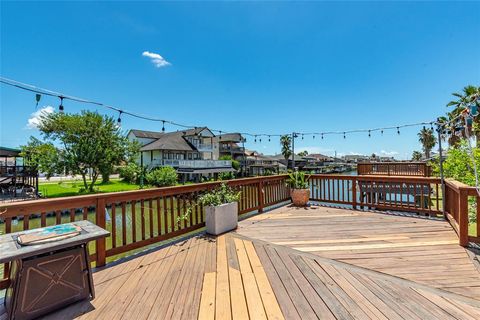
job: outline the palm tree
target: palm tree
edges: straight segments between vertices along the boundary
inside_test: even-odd
[[[424,128],[418,133],[419,141],[422,145],[423,150],[425,155],[425,158],[428,159],[430,158],[430,153],[437,141],[437,140],[434,134],[434,130],[432,129],[427,129],[426,127],[422,127]]]
[[[292,144],[291,137],[288,135],[282,135],[280,139],[281,148],[281,152],[285,159],[288,166],[288,161],[291,155],[292,155],[291,142]]]
[[[418,151],[413,151],[412,156],[412,161],[420,161],[422,158],[422,153]]]

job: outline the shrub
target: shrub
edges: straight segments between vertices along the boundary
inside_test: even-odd
[[[308,189],[309,187],[309,183],[308,181],[310,177],[310,175],[306,175],[305,172],[303,172],[295,171],[295,172],[288,173],[289,177],[287,180],[287,184],[293,189]]]
[[[120,178],[129,183],[136,183],[139,177],[141,170],[141,169],[137,164],[133,163],[129,163],[129,164],[123,167],[119,168],[119,172]]]
[[[229,155],[224,155],[219,158],[219,160],[230,160],[232,163],[232,168],[238,171],[240,169],[240,165],[241,166],[239,161],[235,160]]]
[[[169,166],[158,168],[151,171],[146,175],[146,179],[149,184],[159,187],[173,186],[177,184],[178,179],[178,175],[175,169]]]
[[[223,172],[221,173],[220,173],[218,177],[220,181],[221,180],[230,180],[235,178],[235,176],[233,172]]]
[[[235,202],[239,201],[241,192],[234,191],[233,189],[229,187],[223,182],[218,188],[208,192],[199,197],[198,202],[205,206],[217,206],[228,203]]]

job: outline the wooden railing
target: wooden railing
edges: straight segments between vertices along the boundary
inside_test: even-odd
[[[437,178],[413,177],[370,176],[324,175],[312,175],[310,179],[311,199],[319,202],[346,205],[355,209],[360,208],[364,208],[384,210],[405,211],[421,213],[433,216],[438,216],[442,214],[441,205],[441,181]]]
[[[431,176],[431,167],[424,162],[365,162],[357,164],[357,169],[358,175],[376,175],[399,176],[416,176],[427,177]]]
[[[465,246],[470,242],[480,243],[480,195],[475,188],[453,180],[447,180],[445,186],[445,208],[446,216],[448,220],[457,233],[460,245]],[[471,211],[476,217],[477,224],[476,225],[475,235],[469,235],[469,211]]]
[[[218,182],[207,183],[163,188],[50,199],[16,202],[0,205],[0,212],[7,210],[1,215],[0,234],[14,232],[52,225],[81,220],[89,220],[111,232],[110,237],[98,240],[90,246],[91,260],[95,262],[98,267],[105,265],[107,258],[198,230],[205,226],[204,210],[195,200],[199,193],[218,187]],[[267,207],[284,201],[289,200],[289,191],[285,183],[286,175],[239,179],[226,182],[232,187],[242,192],[239,204],[239,213],[243,214],[257,211],[261,212]],[[0,282],[0,289],[6,287],[8,283],[8,265],[5,265],[3,278]],[[188,212],[188,219],[180,219]]]
[[[205,225],[204,208],[195,201],[199,194],[218,186],[219,182],[113,193],[7,203],[0,206],[0,212],[7,209],[1,216],[0,233],[8,233],[86,219],[111,232],[110,237],[98,240],[90,245],[91,259],[98,266],[104,266],[106,262],[128,252],[199,230]],[[432,216],[443,216],[441,179],[430,177],[359,176],[316,174],[310,177],[311,200],[325,204],[329,204],[356,209],[371,209],[414,212]],[[290,200],[289,189],[286,185],[286,175],[279,175],[232,180],[227,182],[231,187],[241,191],[239,214],[259,212],[270,206]],[[480,200],[475,189],[449,180],[445,189],[445,209],[448,219],[458,234],[460,244],[465,245],[470,241],[479,242],[480,229],[477,224],[477,236],[468,236],[468,199],[475,198],[477,217],[480,217]],[[8,285],[8,265],[5,265],[3,281],[0,276],[0,290]],[[188,219],[178,219],[188,213]]]

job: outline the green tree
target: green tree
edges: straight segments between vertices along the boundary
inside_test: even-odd
[[[468,145],[466,141],[462,141],[455,147],[449,148],[446,155],[446,158],[443,163],[444,174],[446,178],[451,178],[471,186],[475,186],[475,177],[473,165]],[[473,148],[473,154],[477,166],[480,170],[480,148]],[[439,174],[439,159],[437,156],[433,164],[434,173]]]
[[[422,153],[419,151],[413,151],[412,156],[412,161],[421,161],[422,159]]]
[[[303,157],[307,156],[308,155],[308,151],[306,150],[300,152],[299,151],[298,156]]]
[[[147,173],[146,178],[148,183],[155,186],[160,187],[173,186],[177,184],[178,179],[178,175],[175,169],[169,166],[157,168]]]
[[[233,159],[231,155],[224,155],[220,157],[219,156],[219,160],[227,160],[232,161],[232,166],[235,170],[239,170],[240,168],[240,162],[236,160]]]
[[[63,171],[60,165],[59,168],[59,150],[51,143],[45,143],[35,137],[31,137],[27,144],[21,147],[21,156],[26,160],[26,164],[32,167],[37,171],[45,174],[48,180],[54,173],[59,173]]]
[[[429,128],[423,127],[419,133],[418,134],[419,141],[422,145],[422,148],[426,159],[429,159],[430,157],[431,150],[433,149],[437,142],[437,140],[434,134],[434,130]]]
[[[81,175],[85,189],[90,192],[94,191],[94,186],[99,176],[103,172],[112,172],[114,167],[128,161],[131,154],[135,151],[135,147],[121,131],[112,117],[102,116],[95,112],[83,111],[79,114],[52,113],[41,117],[39,128],[47,140],[59,143],[62,147],[59,151],[58,164],[66,169],[68,173]],[[87,177],[90,171],[92,180],[87,183]]]
[[[292,140],[290,136],[288,135],[284,135],[280,137],[281,152],[288,164],[288,160],[292,154]]]

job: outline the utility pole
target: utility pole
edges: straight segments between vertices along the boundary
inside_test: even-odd
[[[439,160],[440,174],[441,180],[442,200],[442,210],[445,221],[447,219],[446,215],[445,204],[445,183],[444,179],[443,162],[443,156],[441,138],[441,134],[443,130],[442,126],[438,123],[437,129],[439,148]]]
[[[295,139],[297,136],[298,135],[294,132],[292,132],[292,170],[295,170]],[[287,164],[288,166],[288,163]]]
[[[143,189],[144,185],[144,180],[143,173],[144,175],[143,158],[143,153],[144,152],[140,151],[141,156],[140,157],[140,165],[141,169],[140,178],[140,189]]]

